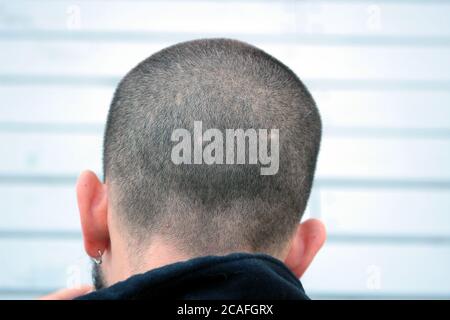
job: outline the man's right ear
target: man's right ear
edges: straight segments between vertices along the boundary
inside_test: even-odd
[[[284,262],[293,273],[299,278],[303,275],[326,240],[326,231],[322,222],[316,219],[310,219],[299,224],[293,237],[289,251]]]
[[[102,253],[108,248],[110,242],[108,226],[108,211],[107,190],[106,185],[102,183],[92,171],[85,171],[81,173],[77,183],[76,189],[77,193],[77,199],[80,216],[82,230],[85,250],[90,257],[97,258],[99,249]]]

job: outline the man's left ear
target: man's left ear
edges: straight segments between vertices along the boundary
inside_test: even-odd
[[[290,249],[286,258],[285,263],[292,272],[299,278],[302,276],[309,266],[317,253],[323,245],[326,239],[326,233],[325,228],[322,222],[316,219],[311,219],[299,224],[295,233],[291,241]]]
[[[103,254],[110,244],[110,239],[108,225],[108,209],[106,185],[100,182],[100,181],[94,173],[90,171],[84,171],[80,176],[77,183],[77,197],[85,249],[87,254],[93,258],[98,258],[99,254],[99,250]]]

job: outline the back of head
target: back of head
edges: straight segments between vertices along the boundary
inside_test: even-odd
[[[127,74],[117,88],[109,112],[104,142],[104,176],[109,189],[111,205],[131,239],[144,243],[156,234],[173,242],[182,250],[195,254],[217,254],[242,250],[271,253],[281,249],[292,234],[305,209],[311,189],[321,137],[321,124],[319,114],[311,95],[295,74],[283,64],[258,48],[238,41],[223,39],[207,39],[182,43],[169,47],[147,58]],[[174,163],[172,156],[174,145],[173,132],[181,128],[194,133],[194,123],[201,123],[204,131],[213,128],[224,133],[224,139],[219,141],[225,148],[226,129],[256,129],[279,130],[279,166],[274,174],[260,174],[266,165],[260,161],[251,164],[251,140],[248,135],[244,163],[224,161],[211,164],[201,163]]]

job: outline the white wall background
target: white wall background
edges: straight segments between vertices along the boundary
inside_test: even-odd
[[[0,298],[30,298],[60,287],[70,286],[89,279],[89,265],[82,249],[74,190],[75,179],[82,169],[91,168],[100,173],[102,130],[112,93],[119,78],[141,60],[163,47],[184,40],[202,37],[231,37],[251,42],[272,54],[294,69],[311,89],[323,116],[325,130],[316,183],[308,215],[323,218],[328,227],[329,240],[303,281],[308,293],[314,298],[450,298],[450,3],[446,1],[277,1],[273,0],[213,1],[11,1],[1,0],[0,5]]]

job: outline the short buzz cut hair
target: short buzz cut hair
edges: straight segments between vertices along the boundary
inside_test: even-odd
[[[109,111],[104,138],[104,152],[103,157],[104,177],[110,191],[109,199],[115,212],[128,231],[129,238],[142,242],[156,235],[172,241],[182,250],[201,255],[226,253],[243,249],[272,254],[286,246],[305,210],[312,186],[321,138],[321,122],[319,112],[309,91],[296,75],[285,65],[260,49],[239,41],[227,39],[202,39],[177,44],[159,51],[140,63],[123,78],[116,89]],[[171,160],[172,146],[171,135],[176,128],[185,128],[192,132],[194,121],[202,121],[204,128],[230,129],[268,129],[275,128],[279,130],[279,171],[273,175],[260,175],[261,164],[184,164],[176,165]]]

